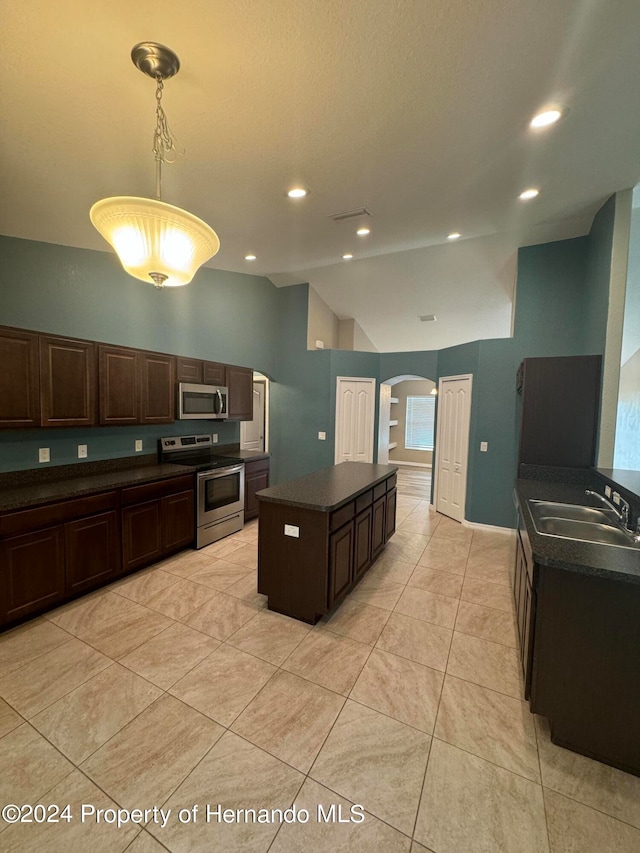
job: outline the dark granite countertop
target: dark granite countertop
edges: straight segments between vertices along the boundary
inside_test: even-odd
[[[129,486],[140,485],[162,479],[178,477],[196,471],[193,467],[171,464],[161,464],[150,462],[144,465],[136,464],[127,465],[124,459],[106,462],[102,471],[99,467],[101,463],[92,463],[91,468],[85,471],[83,464],[63,466],[60,471],[59,479],[52,479],[55,469],[47,469],[47,476],[40,481],[36,481],[25,472],[22,477],[16,476],[13,483],[0,481],[0,512],[12,511]],[[120,467],[113,467],[116,461],[120,463]]]
[[[352,462],[344,462],[326,469],[256,492],[259,500],[327,512],[333,510],[346,503],[357,494],[373,486],[396,472],[398,466],[383,464]]]
[[[535,561],[541,564],[553,566],[580,573],[589,574],[636,583],[640,583],[640,549],[629,548],[591,543],[540,534],[536,532],[527,502],[531,499],[586,505],[602,508],[600,503],[585,494],[585,489],[596,485],[578,484],[527,479],[519,479],[516,483],[516,492]]]
[[[244,461],[249,461],[270,458],[271,453],[267,451],[245,450],[241,450],[238,445],[221,445],[221,446],[213,448],[213,452],[218,455],[235,457]]]

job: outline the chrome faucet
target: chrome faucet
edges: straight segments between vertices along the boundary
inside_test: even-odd
[[[617,517],[622,523],[625,529],[629,531],[629,517],[630,507],[628,502],[614,492],[614,496],[617,496],[620,502],[621,509],[602,495],[595,491],[588,489],[584,492],[587,495],[596,497],[615,513]]]

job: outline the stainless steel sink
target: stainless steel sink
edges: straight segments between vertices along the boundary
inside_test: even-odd
[[[609,510],[579,505],[533,500],[529,500],[529,506],[534,520],[545,517],[551,517],[559,519],[569,519],[584,522],[590,522],[610,524],[615,522],[615,514]]]
[[[640,548],[640,542],[635,541],[633,536],[616,524],[615,513],[607,510],[570,504],[530,500],[529,505],[536,530],[540,534],[588,542],[636,549]]]

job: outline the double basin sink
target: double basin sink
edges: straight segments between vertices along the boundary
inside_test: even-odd
[[[640,548],[640,542],[634,539],[633,534],[626,531],[621,527],[614,512],[610,510],[578,505],[535,500],[529,500],[528,503],[536,530],[540,534],[588,542],[636,549]]]

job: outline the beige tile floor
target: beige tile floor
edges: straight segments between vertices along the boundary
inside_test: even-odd
[[[401,478],[396,534],[379,560],[340,608],[313,627],[269,611],[255,588],[257,525],[252,522],[240,533],[199,552],[187,552],[0,636],[0,803],[72,805],[72,822],[0,825],[0,851],[229,851],[379,851],[383,853],[636,853],[640,848],[640,780],[550,744],[547,721],[533,718],[523,700],[509,584],[514,539],[509,534],[469,529],[435,513],[418,491],[420,475]],[[206,804],[232,809],[308,809],[308,823],[206,822]],[[101,810],[171,808],[167,826],[81,821],[81,803]],[[345,820],[353,804],[363,806],[364,822],[337,822],[338,806]],[[319,803],[334,820],[317,821]]]

